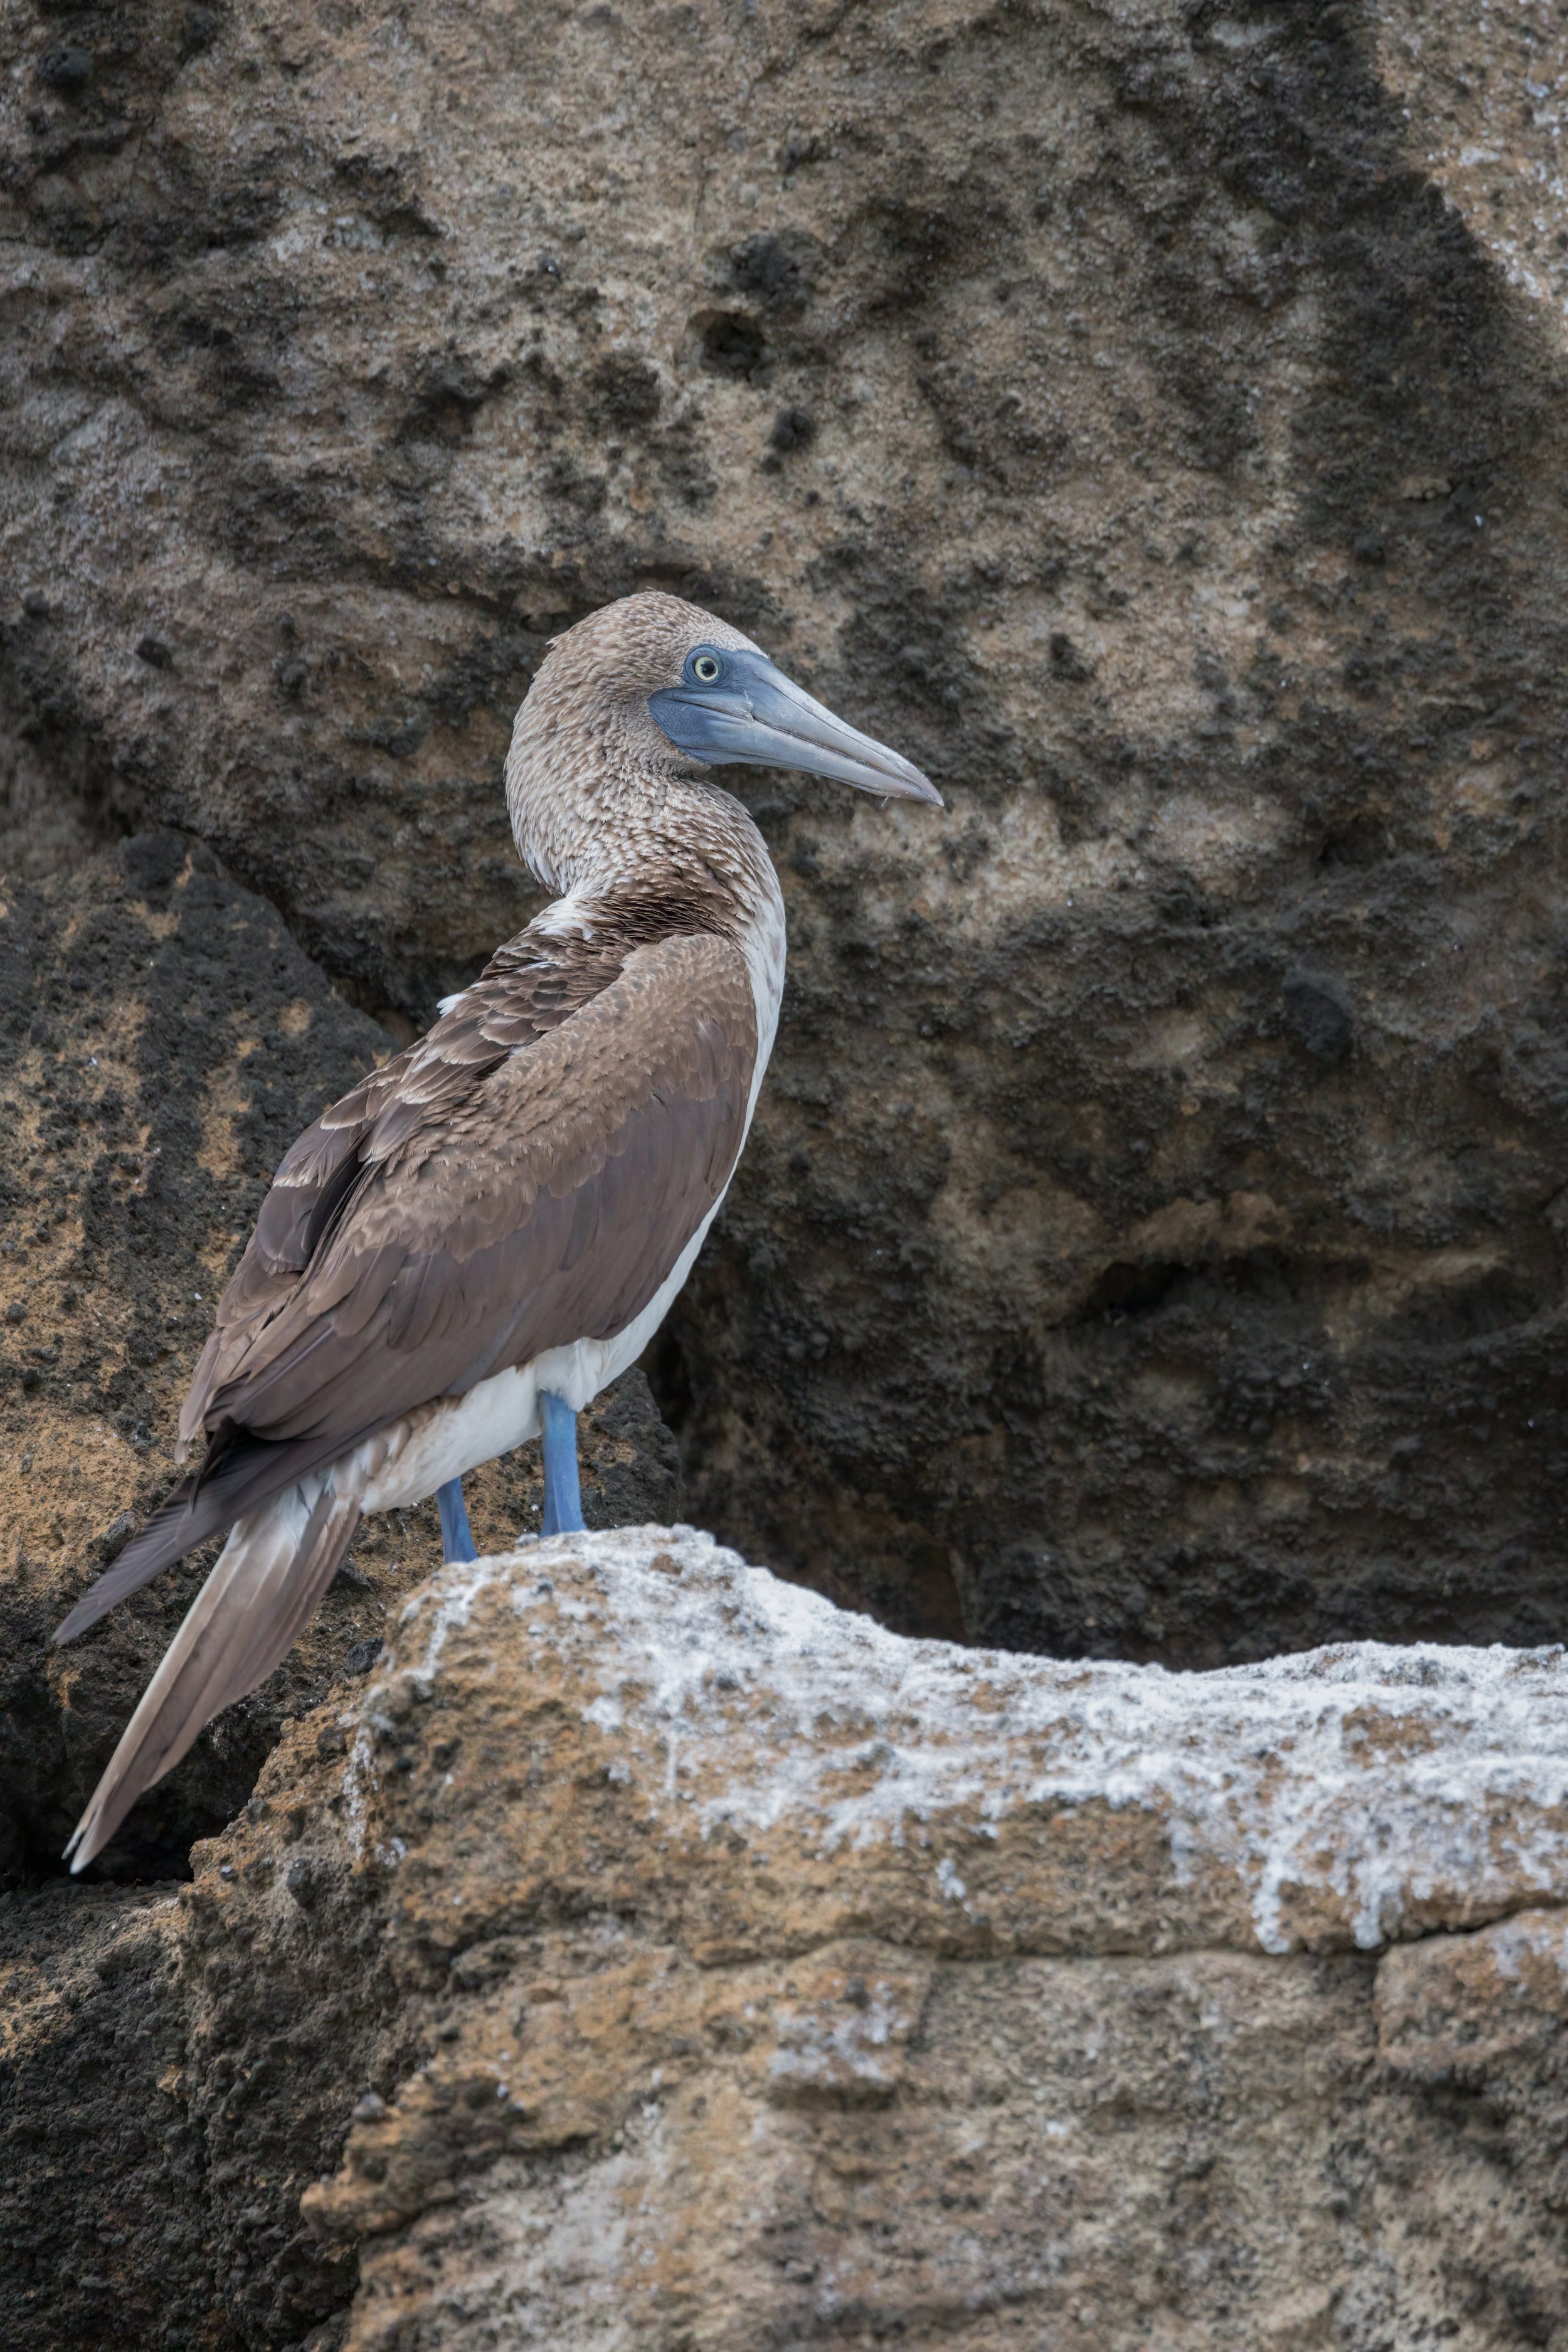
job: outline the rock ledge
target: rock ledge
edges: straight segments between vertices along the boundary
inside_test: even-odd
[[[93,2242],[25,2347],[62,2340],[61,2295],[84,2342],[112,2294],[122,2342],[255,2347],[473,2352],[496,2341],[659,2347],[882,2337],[986,2352],[1042,2336],[1066,2348],[1456,2342],[1463,2352],[1557,2340],[1568,2319],[1562,2030],[1567,2017],[1568,1668],[1563,1653],[1352,1645],[1209,1675],[1047,1661],[902,1639],[754,1568],[691,1528],[649,1527],[543,1542],[439,1573],[409,1596],[374,1676],[287,1728],[242,1816],[205,1846],[177,1902],[82,1889],[32,1900],[7,1951],[21,2264],[43,2263],[40,2213],[70,2164]],[[79,2158],[98,2038],[136,2052],[124,2081],[144,2137],[173,2151],[146,2189],[203,2275],[163,2281],[153,2230],[125,2230]],[[91,1970],[53,1964],[83,1933],[70,1906],[85,1891],[93,1909]],[[14,2307],[44,2308],[31,2271]]]
[[[386,1784],[375,1759],[394,1709],[444,1687],[470,1697],[519,1654],[528,1664],[511,1701],[530,1712],[540,1704],[540,1668],[644,1826],[691,1860],[716,1840],[784,1847],[832,1920],[836,1885],[886,1878],[912,1929],[945,1947],[1031,1949],[1104,1948],[1108,1931],[1148,1950],[1202,1941],[1270,1951],[1379,1943],[1484,1920],[1560,1891],[1568,1876],[1568,1661],[1561,1645],[1529,1652],[1357,1643],[1215,1673],[1047,1660],[903,1639],[769,1574],[694,1530],[647,1528],[538,1544],[437,1576],[405,1605],[393,1671],[340,1718],[355,1745],[344,1777],[355,1861],[408,1852],[398,1783]],[[1135,1849],[1147,1876],[1130,1886],[1126,1857]]]

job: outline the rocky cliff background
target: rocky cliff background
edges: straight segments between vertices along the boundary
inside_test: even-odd
[[[1560,1655],[1340,1651],[1264,1675],[1246,1663],[1321,1641],[1554,1643],[1564,1635],[1568,1089],[1560,772],[1568,739],[1563,29],[1548,7],[695,0],[689,5],[0,0],[0,2329],[31,2352],[456,2352],[535,2326],[553,2344],[929,2343],[1481,2352],[1568,2342]],[[678,1534],[515,1561],[429,1651],[430,1509],[368,1529],[298,1651],[132,1816],[93,1887],[58,1883],[58,1852],[204,1563],[159,1582],[66,1654],[47,1634],[168,1478],[175,1408],[223,1277],[286,1143],[532,911],[500,794],[510,717],[551,634],[602,600],[655,584],[709,602],[941,782],[939,824],[796,780],[742,776],[790,901],[792,975],[772,1077],[727,1211],[663,1339],[585,1430],[586,1513],[602,1528],[689,1517],[939,1653],[826,1617]],[[487,1550],[537,1524],[529,1454],[469,1482]],[[1105,1657],[1247,1671],[1194,1685]]]
[[[499,775],[510,716],[550,632],[606,597],[659,583],[721,607],[827,698],[922,761],[950,801],[938,827],[797,781],[742,778],[785,879],[793,973],[774,1072],[733,1202],[649,1370],[700,1520],[897,1625],[1017,1645],[1210,1663],[1343,1634],[1533,1640],[1559,1634],[1568,1427],[1559,1360],[1568,1119],[1557,777],[1564,740],[1563,206],[1554,176],[1562,31],[1546,7],[1036,5],[479,6],[8,5],[0,122],[5,859],[71,898],[90,852],[121,834],[176,827],[259,897],[342,996],[401,1037],[532,908],[506,834]],[[233,1222],[193,1202],[184,1246],[222,1258]],[[342,1069],[375,1034],[336,1012]]]

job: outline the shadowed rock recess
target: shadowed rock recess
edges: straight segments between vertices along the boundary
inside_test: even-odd
[[[1568,2331],[1568,2245],[1562,2224],[1568,1940],[1556,1900],[1568,1862],[1568,1671],[1562,1653],[1357,1644],[1209,1675],[1028,1658],[897,1637],[678,1527],[549,1540],[437,1576],[405,1601],[378,1667],[285,1731],[244,1811],[179,1890],[43,1889],[0,1912],[5,2342],[25,2352],[91,2345],[474,2352],[499,2345],[655,2347],[879,2344],[1103,2352],[1269,2346],[1515,2352]]]
[[[0,198],[5,337],[0,432],[0,773],[12,866],[67,869],[119,830],[174,824],[207,843],[358,1002],[405,1034],[532,906],[507,839],[498,779],[510,717],[551,630],[605,597],[658,583],[711,600],[841,707],[920,759],[950,798],[940,824],[806,783],[742,775],[789,894],[794,971],[775,1066],[732,1202],[651,1370],[703,1523],[899,1626],[1017,1646],[1207,1664],[1342,1636],[1532,1641],[1559,1635],[1567,1454],[1560,1208],[1568,1137],[1558,771],[1565,737],[1560,24],[1547,8],[949,5],[666,8],[235,5],[148,11],[5,2]]]

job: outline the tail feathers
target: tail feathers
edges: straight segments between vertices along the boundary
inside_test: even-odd
[[[75,1639],[121,1601],[201,1543],[216,1535],[284,1487],[347,1450],[344,1441],[270,1441],[241,1435],[227,1445],[216,1465],[183,1479],[128,1544],[111,1568],[86,1592],[56,1631],[54,1642],[60,1646]]]
[[[137,1799],[179,1762],[207,1721],[263,1682],[291,1647],[339,1567],[360,1519],[359,1500],[339,1495],[330,1474],[307,1477],[238,1521],[132,1717],[66,1851],[75,1873],[92,1861],[111,1838]]]

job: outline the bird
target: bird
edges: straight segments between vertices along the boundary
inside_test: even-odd
[[[646,590],[607,604],[552,638],[515,719],[504,779],[519,856],[552,899],[417,1039],[323,1113],[285,1153],[217,1311],[179,1418],[177,1467],[204,1437],[206,1450],[62,1622],[54,1640],[65,1644],[195,1547],[226,1531],[226,1541],[129,1722],[65,1852],[76,1872],[99,1856],[140,1796],[176,1765],[207,1721],[258,1686],[288,1653],[338,1570],[362,1517],[437,1497],[447,1560],[474,1559],[462,1475],[537,1435],[542,1439],[545,1535],[583,1529],[574,1416],[642,1353],[688,1276],[740,1160],[777,1028],[785,967],[784,901],[770,856],[751,814],[712,773],[729,764],[787,769],[940,810],[942,796],[918,767],[818,703],[736,627],[672,593]]]

